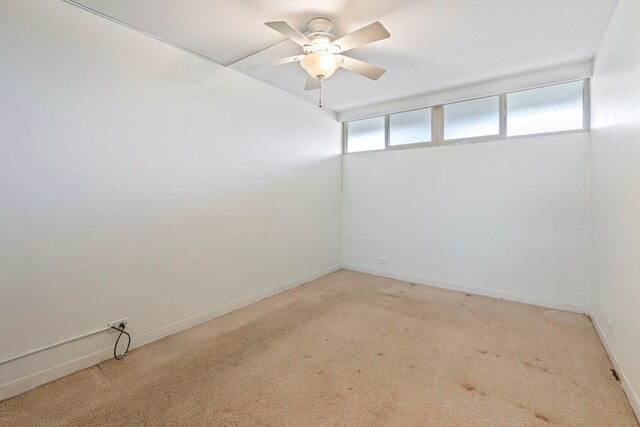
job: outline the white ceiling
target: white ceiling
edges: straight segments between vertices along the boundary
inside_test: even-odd
[[[167,41],[197,53],[301,97],[317,103],[318,91],[303,91],[306,73],[295,63],[268,70],[250,71],[245,66],[285,56],[301,54],[300,47],[264,25],[266,21],[285,20],[301,31],[306,31],[306,21],[315,16],[326,16],[334,21],[334,34],[339,37],[374,21],[379,21],[392,33],[390,38],[350,51],[347,55],[386,68],[388,72],[375,82],[341,69],[323,84],[323,105],[335,111],[343,111],[362,106],[587,60],[592,58],[618,0],[311,0],[303,1],[279,0],[75,0],[75,2]]]

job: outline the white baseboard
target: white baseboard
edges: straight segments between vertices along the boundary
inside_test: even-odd
[[[280,286],[274,287],[223,305],[172,324],[133,338],[131,342],[131,349],[136,348],[184,330],[251,304],[268,297],[273,296],[341,269],[341,265],[336,265],[305,276]],[[67,362],[0,385],[0,400],[6,399],[77,371],[87,368],[112,357],[113,348],[109,347]]]
[[[550,308],[580,313],[590,314],[589,306],[565,302],[549,299],[496,290],[446,281],[432,279],[361,266],[350,264],[343,264],[344,269],[352,270],[414,283],[452,290],[477,294],[492,297]]]
[[[640,420],[640,400],[629,383],[623,369],[620,365],[613,349],[608,340],[595,315],[591,314],[590,316],[593,324],[612,364],[616,370],[620,379],[621,386],[625,392],[638,420]]]

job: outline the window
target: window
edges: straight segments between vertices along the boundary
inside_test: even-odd
[[[398,145],[421,143],[429,142],[432,140],[431,121],[431,108],[417,110],[389,115],[389,145],[393,146]]]
[[[429,107],[343,123],[345,130],[345,151],[349,153],[376,150],[386,150],[410,146],[441,145],[449,142],[481,140],[495,140],[524,135],[536,135],[553,132],[574,131],[582,131],[589,128],[589,102],[585,102],[588,91],[588,80],[580,80],[531,89]]]
[[[385,147],[385,116],[347,122],[347,152],[351,153],[355,152],[384,149]]]
[[[576,81],[567,83],[528,90],[507,94],[507,136],[545,133],[580,129],[584,128],[583,109],[583,94],[584,86],[583,81]]]
[[[498,96],[484,98],[450,104],[444,106],[444,139],[449,140],[494,135],[500,135],[499,110],[500,101]]]

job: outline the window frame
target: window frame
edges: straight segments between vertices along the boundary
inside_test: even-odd
[[[491,94],[439,104],[401,110],[382,115],[374,115],[342,122],[342,150],[344,155],[379,152],[404,149],[454,145],[481,142],[508,140],[540,136],[549,136],[573,133],[582,133],[589,132],[591,123],[590,106],[590,78],[581,78],[537,86],[496,94]],[[507,136],[507,94],[539,88],[559,85],[576,81],[583,81],[583,126],[579,129],[545,132],[521,135]],[[444,140],[444,106],[461,102],[493,97],[499,96],[499,134],[455,139]],[[431,142],[425,142],[390,145],[390,115],[431,108]],[[348,123],[352,121],[385,116],[385,141],[384,148],[379,149],[353,152],[348,152]]]

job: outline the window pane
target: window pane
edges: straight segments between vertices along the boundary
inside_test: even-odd
[[[484,98],[451,104],[444,106],[444,139],[455,139],[494,135],[499,135],[499,96]]]
[[[384,149],[385,145],[385,134],[384,123],[385,119],[384,116],[381,117],[352,121],[347,123],[347,153],[362,151]]]
[[[390,115],[390,145],[397,145],[418,143],[431,141],[431,108],[427,108]]]
[[[583,129],[583,81],[572,82],[507,94],[507,134],[508,136]]]

